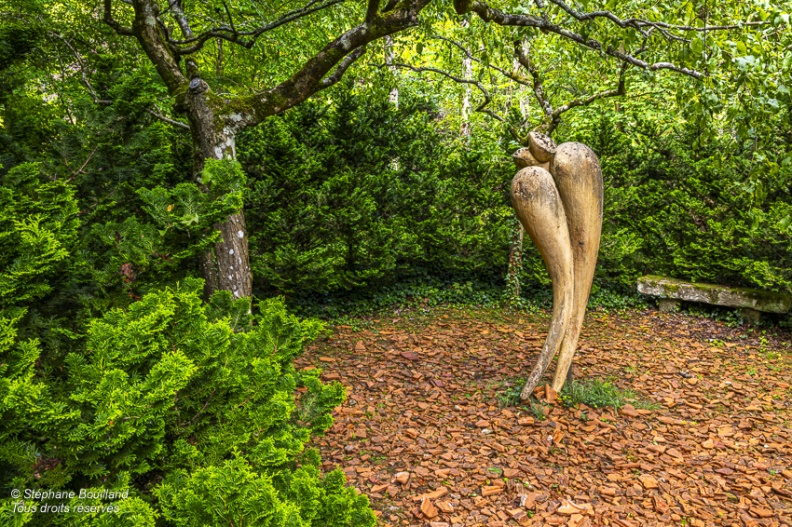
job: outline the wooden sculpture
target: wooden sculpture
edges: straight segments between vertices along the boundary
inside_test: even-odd
[[[537,132],[530,132],[528,148],[520,148],[513,156],[519,170],[511,183],[512,202],[520,222],[539,250],[551,277],[553,290],[553,312],[547,339],[521,393],[521,400],[528,399],[556,353],[560,351],[552,387],[559,392],[566,381],[582,327],[595,269],[601,234],[603,203],[603,181],[599,162],[593,151],[581,143],[569,142],[556,146],[548,136]]]

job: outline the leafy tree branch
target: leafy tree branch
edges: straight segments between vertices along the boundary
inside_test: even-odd
[[[506,13],[498,9],[490,7],[486,2],[480,2],[476,0],[454,0],[454,6],[457,13],[461,15],[473,12],[484,21],[503,26],[522,27],[529,27],[556,34],[565,39],[590,49],[601,52],[636,67],[647,70],[669,70],[699,79],[705,76],[702,72],[666,61],[654,62],[650,63],[639,58],[635,55],[618,48],[608,45],[604,45],[600,41],[575,32],[553,22],[546,16]],[[650,36],[649,32],[641,30],[645,39]],[[730,25],[723,28],[730,29]]]

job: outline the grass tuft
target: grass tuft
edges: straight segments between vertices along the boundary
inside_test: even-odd
[[[609,380],[593,379],[586,379],[582,380],[575,380],[566,384],[558,396],[564,406],[573,407],[579,404],[584,404],[592,408],[599,408],[610,407],[618,409],[627,404],[632,404],[635,408],[650,409],[658,409],[659,405],[644,398],[631,390],[621,390]]]
[[[519,398],[526,379],[520,378],[505,380],[502,385],[503,391],[497,395],[497,399],[501,408],[508,407],[518,407],[528,411],[538,420],[544,420],[546,416],[545,404],[538,400],[532,395],[527,405]]]

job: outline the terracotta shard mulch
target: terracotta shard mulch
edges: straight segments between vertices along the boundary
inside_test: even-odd
[[[342,326],[328,340],[314,344],[298,362],[299,367],[322,367],[324,380],[337,379],[347,387],[348,399],[335,413],[335,424],[325,437],[317,439],[327,470],[340,466],[351,484],[369,496],[382,525],[403,526],[545,525],[554,526],[792,526],[792,355],[788,339],[764,339],[755,329],[732,329],[712,320],[649,311],[618,316],[594,314],[586,322],[574,368],[576,377],[608,379],[656,404],[654,411],[627,405],[617,412],[611,409],[571,408],[545,403],[545,419],[538,418],[523,406],[502,407],[499,398],[514,379],[527,374],[544,340],[547,319],[487,312],[469,314],[449,311],[416,325],[396,319],[378,320],[362,331]],[[553,400],[556,394],[544,389],[536,391],[542,400]]]

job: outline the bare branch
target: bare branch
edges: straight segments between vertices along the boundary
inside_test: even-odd
[[[179,55],[189,55],[202,49],[206,42],[213,38],[222,39],[239,45],[249,49],[254,45],[258,37],[264,33],[286,24],[341,3],[348,0],[312,0],[301,8],[290,11],[274,21],[251,30],[243,31],[237,31],[231,22],[231,26],[217,28],[183,40],[170,40],[170,44],[175,47],[176,51]]]
[[[480,82],[473,79],[467,79],[450,74],[450,73],[440,69],[432,67],[419,67],[397,62],[392,62],[389,64],[384,64],[380,65],[374,64],[372,65],[379,68],[390,67],[395,67],[410,70],[419,73],[431,72],[436,73],[461,84],[474,85],[482,92],[485,100],[475,111],[479,111],[491,101],[491,97],[488,91]]]
[[[468,49],[458,42],[446,37],[436,35],[432,38],[447,42],[460,50],[472,61],[494,70],[500,73],[504,76],[522,85],[528,86],[532,86],[532,81],[515,71],[510,72],[488,62],[485,62],[477,57]],[[480,107],[475,110],[490,116],[503,123],[512,137],[520,144],[526,144],[527,138],[520,135],[518,129],[504,118],[493,111]]]
[[[112,0],[104,0],[104,15],[103,19],[105,23],[115,30],[118,34],[128,36],[132,36],[133,32],[131,28],[123,26],[114,19],[112,15]]]
[[[587,106],[600,99],[605,98],[621,96],[626,95],[626,90],[623,78],[619,80],[617,88],[612,89],[599,92],[582,99],[576,99],[559,107],[553,111],[552,115],[554,119],[573,108],[583,106]]]
[[[519,140],[521,139],[514,128],[502,117],[491,110],[486,108],[491,101],[491,96],[485,87],[478,81],[471,79],[467,79],[453,75],[446,71],[431,67],[418,67],[402,63],[392,62],[389,64],[370,64],[373,66],[380,68],[392,67],[408,69],[417,73],[429,72],[438,74],[460,84],[464,84],[476,86],[482,93],[484,100],[474,110],[474,111],[486,114],[507,125],[512,135]]]
[[[515,44],[515,54],[520,64],[528,70],[534,80],[534,93],[546,117],[536,130],[550,135],[561,122],[561,116],[566,112],[576,107],[587,106],[602,98],[622,96],[626,94],[625,74],[628,68],[628,63],[622,63],[620,70],[618,83],[616,88],[602,91],[581,99],[575,99],[554,109],[544,92],[541,73],[529,57],[526,49],[518,40]]]
[[[517,40],[514,45],[515,47],[515,54],[519,63],[531,74],[533,81],[533,91],[545,115],[545,119],[552,119],[553,115],[553,108],[544,91],[543,78],[540,72],[528,55],[523,42]]]
[[[625,75],[628,66],[624,63],[620,71],[618,83],[616,88],[599,92],[582,99],[575,99],[557,108],[552,112],[549,122],[545,122],[540,128],[549,136],[561,122],[561,116],[566,112],[574,108],[582,106],[587,106],[598,100],[605,98],[625,96],[626,92]]]
[[[473,53],[458,42],[446,37],[436,35],[431,38],[448,42],[462,51],[470,59],[475,62],[498,72],[507,78],[513,80],[519,84],[530,87],[532,84],[531,80],[519,74],[515,71],[510,72],[500,67],[488,62],[485,62],[474,55]]]
[[[228,18],[228,21],[232,31],[235,33],[237,32],[233,22],[233,18],[229,8],[225,0],[221,0],[225,11]]]
[[[441,40],[449,43],[461,50],[467,57],[476,62],[484,64],[481,60],[474,56],[473,53],[458,42],[452,39],[438,35],[434,35],[432,38],[437,40]]]
[[[185,15],[181,4],[181,0],[172,0],[169,4],[169,8],[173,13],[174,18],[181,29],[182,35],[186,38],[193,38],[194,34]]]
[[[337,83],[343,76],[347,69],[365,53],[366,49],[365,47],[360,47],[344,58],[333,73],[321,81],[321,89],[324,89]]]
[[[98,144],[91,152],[87,157],[85,161],[76,171],[71,169],[68,162],[64,156],[64,161],[67,167],[71,170],[72,174],[67,181],[71,181],[75,179],[79,174],[82,174],[84,170],[87,166],[99,147],[98,148]]]
[[[704,32],[742,29],[749,27],[759,27],[769,25],[771,21],[750,21],[727,25],[708,26],[700,27],[668,24],[661,22],[647,22],[649,25],[660,28],[683,31],[689,31]]]
[[[509,71],[492,64],[485,62],[478,58],[468,49],[458,42],[443,36],[436,36],[432,38],[447,42],[462,51],[469,59],[494,70],[522,85],[532,88],[545,116],[542,122],[534,129],[549,134],[557,127],[561,120],[561,115],[575,107],[590,105],[599,99],[626,95],[626,89],[624,77],[629,64],[623,62],[620,71],[618,84],[616,88],[599,92],[581,99],[576,99],[554,109],[544,90],[543,76],[530,57],[527,50],[521,41],[515,41],[515,55],[519,64],[523,66],[530,74],[531,78],[521,75],[517,69]],[[489,110],[484,112],[507,125],[510,133],[519,143],[524,144],[526,138],[519,135],[518,131],[502,117]],[[465,82],[444,72],[438,72],[451,79],[460,82]],[[645,48],[640,48],[636,54],[643,52]]]
[[[190,126],[183,122],[169,118],[162,114],[159,108],[155,104],[153,109],[147,109],[146,111],[150,114],[166,123],[189,130]]]
[[[643,36],[648,38],[649,34],[639,25],[640,20],[634,18],[623,20],[619,18],[609,11],[603,10],[587,13],[582,13],[575,10],[561,0],[548,0],[552,3],[558,6],[578,21],[588,21],[597,18],[605,18],[622,28],[626,28],[631,27],[640,32]]]

